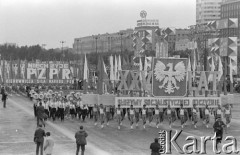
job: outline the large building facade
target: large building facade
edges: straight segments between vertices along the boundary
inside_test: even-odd
[[[111,52],[116,53],[114,52],[119,52],[127,50],[129,51],[133,51],[132,40],[133,29],[128,29],[126,30],[122,30],[118,32],[114,33],[108,33],[90,36],[83,37],[77,38],[74,39],[73,48],[74,52],[79,54],[83,54],[94,53],[94,52],[98,53]]]
[[[210,21],[216,20],[220,19],[221,16],[220,15],[221,8],[220,8],[222,0],[196,0],[196,24],[204,24]]]

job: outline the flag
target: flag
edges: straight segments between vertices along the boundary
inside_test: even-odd
[[[230,77],[230,80],[232,84],[233,82],[233,67],[231,57],[230,59],[229,66],[229,70],[230,74],[229,72],[230,76],[229,74]]]
[[[191,61],[189,57],[188,59],[188,63],[187,74],[187,78],[186,78],[188,82],[188,76],[189,72],[193,71],[191,69]]]
[[[193,76],[195,79],[196,66],[196,53],[194,48],[193,53],[193,64],[192,68],[193,72]]]
[[[102,73],[103,79],[102,77],[103,81],[103,86],[104,84],[103,89],[104,94],[106,92],[108,92],[109,82],[108,74],[107,73],[106,66],[103,59],[101,59],[102,61],[102,68],[103,66],[102,70],[103,69]]]
[[[88,82],[89,71],[87,61],[86,55],[85,53],[84,67],[84,71],[83,80],[86,80],[84,81]]]
[[[113,61],[113,57],[111,54],[110,59],[110,78],[111,82],[114,82],[115,79],[114,74],[114,68]]]
[[[148,64],[146,56],[145,55],[144,64],[144,75],[146,79],[148,67],[147,63]]]
[[[223,64],[222,66],[221,56],[219,56],[219,60],[218,69],[219,74],[218,77],[218,81],[220,81],[223,74]]]
[[[118,59],[119,57],[118,64],[118,70],[122,70],[121,58],[119,54],[119,56]],[[119,78],[118,77],[118,79],[119,79]]]
[[[118,77],[118,61],[116,56],[115,54],[115,58],[114,71],[114,76],[115,80],[119,80]]]
[[[97,90],[98,94],[102,95],[103,93],[103,69],[104,71],[103,66],[102,60],[100,54],[98,57],[97,73],[98,78],[97,85]]]
[[[215,71],[214,59],[215,58],[211,57],[211,71]],[[213,74],[209,74],[208,78],[208,82],[213,81]]]
[[[139,69],[140,73],[139,80],[142,80],[142,76],[141,73],[143,69],[142,64],[141,57],[139,57]]]

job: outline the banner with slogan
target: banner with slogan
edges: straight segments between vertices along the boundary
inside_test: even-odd
[[[74,76],[75,77],[79,79],[78,75],[80,71],[80,64],[73,63],[67,62],[62,62],[58,61],[54,62],[53,61],[49,62],[35,62],[19,61],[21,60],[15,61],[9,61],[3,60],[0,64],[0,72],[1,72],[0,76],[1,82],[8,83],[51,83],[56,84],[60,83],[62,84],[73,83]]]
[[[82,100],[83,104],[93,105],[96,104],[98,105],[103,104],[104,106],[108,105],[112,105],[112,107],[115,103],[115,95],[103,94],[105,95],[91,94],[82,94]]]
[[[218,107],[218,105],[221,105],[221,98],[219,97],[192,97],[174,98],[164,98],[144,97],[115,97],[115,106],[121,105],[121,108],[129,108],[132,104],[134,108],[142,108],[144,104],[148,108],[155,108],[157,104],[159,107],[160,108],[167,108],[168,105],[172,106],[170,107],[173,108],[179,108],[181,104],[182,104],[184,108],[192,108],[194,103],[195,105],[196,103],[196,107],[200,108],[204,108],[206,104],[207,105],[211,108]]]
[[[105,105],[113,105],[111,106],[115,105],[115,95],[102,94],[104,95],[99,95],[99,103]]]

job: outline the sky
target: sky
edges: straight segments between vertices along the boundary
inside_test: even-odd
[[[141,19],[140,12],[144,9],[147,13],[147,19],[159,19],[159,28],[166,27],[186,28],[190,25],[195,25],[196,7],[196,0],[0,0],[0,44],[7,43],[15,43],[19,46],[26,46],[46,44],[45,48],[59,48],[62,46],[60,41],[65,41],[64,46],[72,47],[75,38],[105,33],[111,33],[130,28],[134,29],[136,26],[136,21]]]

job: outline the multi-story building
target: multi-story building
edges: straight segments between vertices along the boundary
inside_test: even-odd
[[[176,29],[176,38],[175,47],[175,51],[179,51],[183,50],[183,51],[187,49],[188,47],[189,42],[190,42],[189,38],[190,30],[188,29]]]
[[[222,0],[196,0],[196,24],[203,24],[208,22],[211,21],[220,19],[220,11],[221,11],[220,7]]]
[[[122,30],[118,32],[109,34],[109,33],[102,34],[90,36],[83,37],[77,38],[74,39],[73,48],[75,52],[75,53],[84,54],[96,52],[98,53],[109,52],[118,52],[127,50],[132,51],[133,51],[132,40],[133,29],[128,29],[126,30]]]

